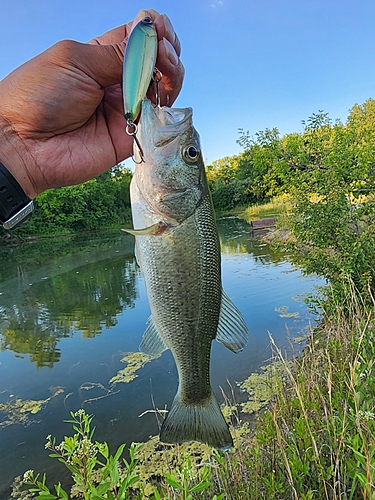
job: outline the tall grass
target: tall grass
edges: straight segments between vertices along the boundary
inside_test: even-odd
[[[270,202],[266,203],[256,204],[248,206],[241,214],[242,217],[252,220],[265,217],[280,216],[287,212],[291,209],[292,205],[292,201],[289,195],[284,194],[273,198]]]
[[[208,462],[211,469],[211,484],[198,498],[211,498],[216,494],[224,494],[224,498],[232,499],[339,500],[375,499],[375,322],[373,310],[367,310],[352,287],[346,304],[336,304],[319,328],[315,329],[305,349],[304,355],[291,366],[271,339],[276,361],[284,363],[285,373],[277,379],[272,375],[274,398],[268,409],[258,415],[256,426],[252,432],[236,436],[236,451],[227,454],[213,452]],[[165,498],[181,498],[172,494],[169,489],[161,485],[161,490]]]
[[[104,484],[95,487],[99,493],[95,498],[174,499],[186,499],[277,500],[344,500],[375,499],[375,326],[374,309],[365,306],[352,286],[344,303],[335,303],[332,296],[323,322],[312,334],[305,348],[303,356],[292,363],[285,358],[270,336],[274,351],[275,372],[269,371],[273,397],[266,410],[259,412],[252,430],[242,421],[244,417],[231,392],[227,401],[232,413],[231,419],[234,423],[235,449],[228,453],[213,450],[209,447],[186,443],[178,446],[162,445],[156,438],[142,447],[133,447],[131,465],[119,466],[113,470],[93,459],[92,480],[94,485],[100,475],[95,469],[101,471]],[[94,449],[103,453],[108,457],[108,451],[105,445],[96,442]],[[122,496],[115,495],[121,488],[115,485],[115,481],[128,485]],[[110,457],[103,461],[115,468],[115,461]],[[48,498],[68,498],[63,496],[47,494]],[[284,372],[280,374],[280,361],[284,366]],[[83,494],[76,498],[94,498]],[[89,429],[87,439],[92,440]]]
[[[375,324],[373,310],[366,310],[353,288],[345,304],[335,304],[335,314],[331,309],[323,324],[312,335],[301,359],[295,361],[293,368],[286,361],[277,346],[273,344],[276,358],[284,363],[287,382],[281,380],[269,410],[259,417],[255,434],[244,438],[238,452],[229,459],[232,484],[226,491],[227,498],[274,499],[375,499]]]

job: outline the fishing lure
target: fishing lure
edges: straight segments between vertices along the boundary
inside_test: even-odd
[[[162,75],[155,68],[157,53],[157,35],[155,26],[151,17],[145,17],[133,28],[128,39],[124,54],[122,87],[123,93],[124,115],[127,122],[126,132],[134,138],[140,151],[141,161],[143,161],[143,152],[140,144],[136,136],[137,128],[135,122],[140,112],[142,102],[145,97],[154,74],[158,92],[158,84]]]
[[[142,101],[145,97],[153,75],[156,61],[157,51],[157,35],[155,26],[151,17],[144,17],[132,30],[127,42],[124,55],[123,66],[123,91],[124,113],[126,120],[132,123],[137,119],[141,108]]]

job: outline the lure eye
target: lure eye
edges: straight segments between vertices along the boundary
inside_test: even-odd
[[[153,22],[153,21],[150,17],[146,17],[141,21],[145,24],[152,24]]]
[[[189,163],[194,163],[199,159],[200,153],[200,152],[195,146],[191,145],[184,149],[183,154],[184,159]]]

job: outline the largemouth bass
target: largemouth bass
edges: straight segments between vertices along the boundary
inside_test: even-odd
[[[214,212],[206,178],[199,137],[192,123],[192,110],[163,107],[153,107],[149,100],[143,100],[138,135],[143,150],[145,163],[136,165],[131,184],[131,201],[134,230],[128,231],[136,236],[136,255],[144,275],[152,315],[139,349],[151,356],[158,355],[167,348],[171,350],[178,369],[179,386],[170,411],[161,428],[160,438],[162,442],[173,443],[194,440],[203,442],[220,449],[227,449],[233,445],[232,437],[210,385],[210,356],[212,340],[216,339],[234,352],[242,350],[247,340],[248,330],[240,312],[223,292],[221,282],[220,245],[215,222]],[[134,152],[135,158],[139,154],[136,146]]]

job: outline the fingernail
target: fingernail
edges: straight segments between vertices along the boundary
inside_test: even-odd
[[[138,13],[136,17],[134,18],[134,22],[136,21],[138,22],[145,17],[148,16],[148,12],[144,9],[141,9]]]
[[[176,35],[172,25],[171,22],[166,14],[163,14],[164,25],[165,29],[165,34],[168,39],[173,43]]]
[[[169,60],[173,65],[177,65],[178,63],[178,57],[171,43],[165,38],[163,38],[163,41],[167,57]]]

